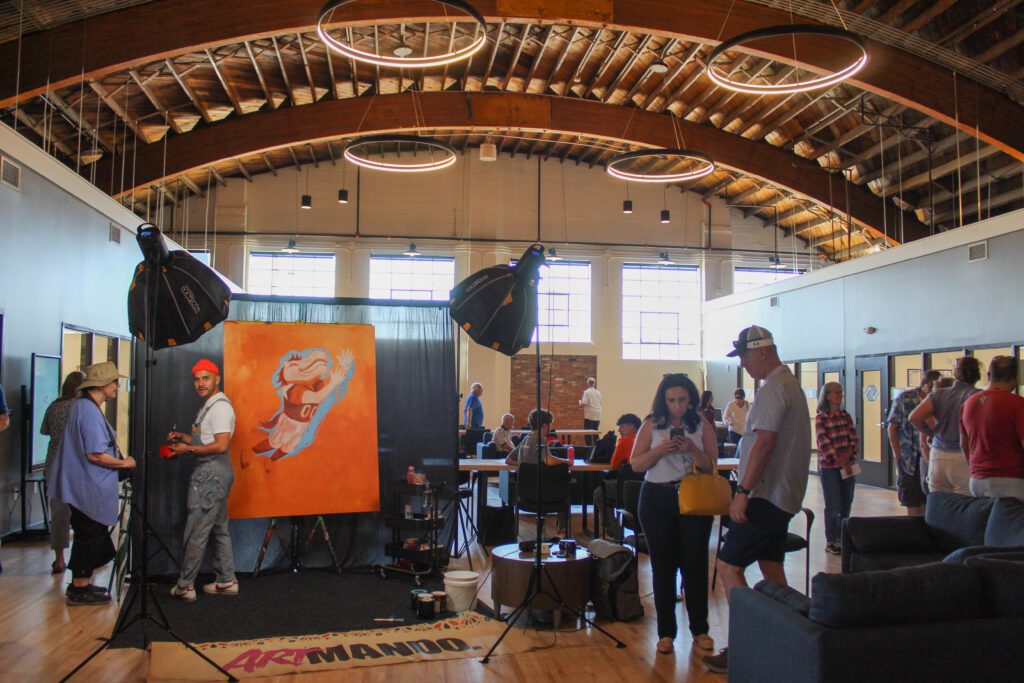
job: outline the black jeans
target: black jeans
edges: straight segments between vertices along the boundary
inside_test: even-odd
[[[71,571],[74,579],[90,578],[95,570],[110,562],[115,557],[115,549],[107,526],[93,520],[74,506],[70,506],[71,510],[71,526],[74,532],[74,537],[68,567]]]
[[[676,611],[676,572],[681,569],[685,588],[685,605],[689,619],[689,629],[694,636],[708,632],[708,586],[709,543],[713,517],[680,515],[678,509],[678,494],[675,488],[645,482],[641,490],[638,513],[639,519],[648,547],[652,570],[658,637],[674,638],[677,634]]]
[[[840,468],[819,468],[819,475],[823,492],[825,512],[825,528],[826,542],[831,543],[839,542],[842,520],[848,518],[850,514],[854,495],[856,478],[852,477],[842,479]]]
[[[600,422],[599,420],[592,420],[584,419],[584,429],[598,430]],[[598,436],[587,435],[585,438],[585,442],[588,446],[596,443]]]

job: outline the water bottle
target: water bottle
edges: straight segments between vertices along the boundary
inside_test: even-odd
[[[406,478],[407,484],[413,484],[414,480],[415,470],[415,466],[409,466],[407,472]]]
[[[568,459],[570,463],[574,462],[575,458],[574,445],[570,444],[567,449]]]

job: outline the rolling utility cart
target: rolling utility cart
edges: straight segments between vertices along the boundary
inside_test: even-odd
[[[381,575],[386,578],[392,572],[412,576],[417,586],[421,584],[421,577],[429,575],[447,566],[448,560],[448,547],[441,542],[441,533],[447,520],[438,510],[438,500],[442,495],[440,489],[429,484],[410,484],[403,480],[386,481],[387,508],[384,517],[385,526],[392,530],[392,541],[385,546],[385,554],[394,560],[392,564],[380,567]]]

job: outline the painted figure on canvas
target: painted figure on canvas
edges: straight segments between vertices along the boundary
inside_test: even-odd
[[[323,348],[311,348],[301,351],[290,351],[282,357],[271,381],[280,399],[279,407],[272,417],[259,428],[268,433],[267,437],[252,448],[257,456],[266,457],[273,461],[295,456],[314,443],[319,427],[334,406],[346,395],[349,382],[355,370],[354,356],[348,349],[334,357]]]

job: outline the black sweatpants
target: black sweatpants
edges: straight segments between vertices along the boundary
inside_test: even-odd
[[[110,562],[115,557],[115,549],[107,526],[93,520],[74,506],[71,506],[71,526],[74,532],[74,537],[68,567],[72,573],[72,577],[76,579],[90,578],[95,570]]]

